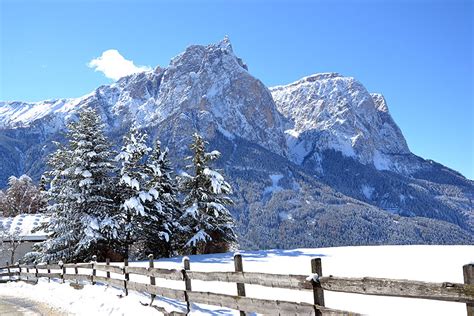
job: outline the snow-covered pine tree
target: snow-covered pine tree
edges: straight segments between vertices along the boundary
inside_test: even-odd
[[[35,230],[44,230],[49,236],[48,240],[37,244],[33,248],[34,252],[27,255],[27,261],[34,260],[41,262],[50,261],[59,261],[63,257],[68,258],[72,256],[74,246],[78,241],[79,220],[75,217],[80,214],[73,213],[69,207],[73,202],[73,191],[70,185],[68,174],[68,169],[71,162],[71,152],[64,146],[57,142],[54,142],[57,147],[56,151],[49,156],[47,161],[48,169],[45,174],[50,178],[49,188],[46,194],[49,204],[46,209],[46,214],[49,218],[49,221],[39,225]]]
[[[43,213],[47,212],[48,203],[47,194],[47,181],[48,183],[47,177],[44,173],[41,177],[38,187],[39,188],[39,192],[40,198],[38,212]]]
[[[72,163],[69,168],[71,183],[76,189],[76,202],[71,206],[76,206],[75,211],[82,214],[80,219],[83,230],[78,243],[75,248],[75,255],[79,259],[88,258],[95,254],[100,260],[111,255],[115,248],[115,241],[118,237],[119,221],[118,207],[114,203],[113,197],[115,181],[114,177],[115,167],[111,146],[104,132],[104,126],[99,115],[92,108],[86,108],[80,113],[78,122],[70,124],[69,145],[72,152]]]
[[[146,145],[147,135],[143,133],[136,127],[132,127],[129,133],[125,135],[122,149],[117,158],[121,165],[119,182],[120,190],[120,197],[123,221],[123,234],[122,239],[125,249],[126,256],[141,259],[152,253],[157,257],[169,255],[170,251],[169,246],[173,223],[173,214],[178,206],[172,204],[176,202],[175,196],[165,194],[173,193],[174,187],[168,187],[168,183],[162,183],[168,164],[162,171],[163,161],[166,157],[158,147],[148,159],[146,159],[151,149]]]
[[[151,253],[157,256],[170,257],[176,248],[179,237],[182,233],[182,229],[179,223],[179,219],[181,215],[181,208],[177,196],[178,191],[176,180],[172,177],[173,170],[168,155],[168,148],[162,150],[160,141],[156,140],[153,150],[147,160],[146,169],[149,179],[148,186],[149,192],[152,192],[155,199],[150,207],[150,210],[158,220],[153,222],[150,222],[148,226],[144,226],[144,234],[145,236],[143,248],[145,253]]]
[[[121,150],[115,159],[119,164],[120,171],[118,184],[119,188],[118,194],[118,199],[121,211],[121,228],[122,233],[120,239],[123,246],[123,250],[125,258],[130,258],[131,252],[131,248],[138,240],[141,234],[142,229],[140,224],[141,220],[136,220],[140,216],[146,217],[147,213],[145,209],[144,202],[153,198],[151,194],[144,192],[147,176],[144,165],[144,158],[151,149],[146,144],[147,135],[140,132],[136,126],[132,126],[129,132],[124,136]]]
[[[187,237],[183,247],[190,250],[192,254],[201,253],[223,252],[228,250],[230,246],[234,245],[237,241],[236,235],[233,229],[235,225],[232,217],[226,206],[232,204],[232,200],[227,196],[232,193],[231,186],[227,183],[219,172],[211,169],[209,163],[219,158],[221,154],[217,151],[213,151],[209,153],[204,152],[206,143],[200,135],[195,133],[190,148],[194,155],[186,159],[192,159],[192,164],[186,167],[194,170],[194,175],[190,175],[186,173],[182,174],[180,182],[181,191],[186,195],[183,202],[184,212],[180,221],[186,232]]]
[[[119,225],[119,213],[113,199],[114,185],[114,163],[110,144],[103,131],[104,126],[99,116],[93,109],[87,108],[80,111],[78,121],[68,124],[68,145],[52,155],[49,162],[51,169],[49,176],[52,178],[48,195],[51,202],[48,210],[50,221],[46,228],[51,234],[49,240],[42,244],[40,248],[43,260],[57,260],[65,256],[69,261],[89,259],[92,255],[96,255],[101,259],[114,254],[116,248],[115,241],[118,237]]]

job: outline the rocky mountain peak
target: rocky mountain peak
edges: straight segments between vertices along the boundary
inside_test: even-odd
[[[320,151],[331,149],[342,152],[346,156],[353,157],[365,164],[372,164],[379,169],[396,169],[400,166],[391,158],[395,155],[401,155],[410,153],[403,135],[389,114],[385,100],[382,95],[369,93],[361,83],[352,77],[345,77],[337,73],[324,73],[309,76],[288,85],[271,88],[271,92],[279,110],[294,123],[287,131],[289,145],[292,149],[294,160],[302,162],[305,156],[316,149]]]
[[[376,93],[371,93],[372,98],[375,104],[378,111],[386,113],[389,113],[389,110],[385,98],[382,94]]]
[[[282,118],[277,110],[269,91],[262,82],[252,76],[247,70],[245,63],[233,53],[231,44],[228,38],[224,38],[221,42],[205,46],[201,45],[193,45],[189,47],[181,54],[174,58],[164,72],[161,81],[158,95],[155,101],[157,112],[161,117],[154,122],[183,113],[179,118],[183,124],[191,126],[211,126],[213,130],[218,130],[229,137],[238,136],[255,142],[279,154],[284,152],[284,138],[282,132]]]
[[[281,90],[282,91],[286,90],[290,87],[294,87],[302,85],[306,83],[310,83],[315,81],[343,77],[341,74],[334,72],[329,72],[327,73],[318,73],[307,76],[300,79],[292,83],[285,85],[283,85],[271,87],[272,92]]]
[[[230,69],[235,65],[237,65],[246,70],[248,69],[241,59],[234,54],[230,40],[227,36],[224,39],[216,43],[208,45],[192,45],[186,48],[186,50],[172,59],[167,71],[171,71],[180,66],[185,71],[198,73],[201,68],[220,65]]]

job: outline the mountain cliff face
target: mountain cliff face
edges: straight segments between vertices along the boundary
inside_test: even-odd
[[[406,171],[414,166],[399,163],[397,157],[411,154],[400,130],[391,118],[383,96],[378,94],[370,94],[361,83],[353,78],[342,76],[336,73],[327,73],[310,76],[288,85],[271,88],[271,92],[280,112],[293,121],[290,128],[285,131],[290,149],[290,156],[297,164],[308,158],[318,159],[310,156],[326,149],[333,149],[364,164],[372,164],[379,170],[385,170]]]
[[[210,142],[210,148],[221,150],[223,156],[220,165],[234,187],[236,205],[233,210],[238,223],[242,246],[246,248],[319,246],[394,243],[472,243],[474,239],[473,208],[474,184],[457,173],[443,166],[411,154],[401,132],[391,117],[383,95],[370,93],[355,79],[332,73],[309,76],[289,85],[268,89],[248,72],[247,66],[233,52],[228,38],[218,43],[206,46],[196,45],[188,47],[183,53],[172,59],[169,66],[125,77],[110,85],[102,86],[84,97],[31,103],[17,102],[0,102],[0,187],[4,186],[9,176],[26,173],[38,178],[43,171],[45,157],[52,149],[51,140],[61,140],[66,121],[74,119],[79,108],[91,106],[98,110],[107,126],[108,135],[118,144],[131,123],[136,123],[170,148],[178,169],[184,166],[183,159],[193,131],[200,131]]]
[[[456,172],[431,161],[427,161],[411,153],[402,133],[390,115],[385,98],[381,94],[369,93],[361,83],[350,77],[344,77],[336,73],[325,73],[307,77],[288,85],[271,88],[272,95],[280,112],[290,119],[285,131],[288,147],[289,157],[292,161],[309,169],[329,185],[348,195],[394,213],[410,216],[423,216],[449,221],[472,230],[474,226],[473,213],[473,182],[465,179]]]

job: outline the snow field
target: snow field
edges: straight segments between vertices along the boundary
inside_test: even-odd
[[[323,275],[354,277],[378,277],[436,282],[448,282],[463,283],[462,265],[474,262],[474,246],[365,246],[363,247],[349,247],[283,250],[249,251],[242,251],[244,271],[270,273],[311,275],[310,258],[322,257]],[[75,290],[66,284],[50,283],[42,279],[39,284],[35,286],[20,282],[0,285],[0,295],[22,296],[47,303],[76,315],[160,315],[158,311],[152,308],[142,306],[139,302],[150,303],[149,296],[130,291],[129,297],[119,298],[121,291],[103,286],[86,285],[83,290]],[[466,315],[466,304],[447,302],[340,293],[325,291],[325,301],[327,307],[372,315]],[[268,299],[274,299],[301,302],[311,302],[313,294],[309,291],[299,291],[246,285],[247,296]],[[191,256],[191,270],[202,271],[233,271],[233,253]],[[236,295],[236,284],[230,283],[192,281],[193,290]],[[238,315],[237,311],[193,303],[192,315]],[[181,257],[154,261],[154,267],[173,269],[182,269]],[[168,310],[185,310],[185,303],[163,298],[157,298],[154,304],[164,307]],[[167,280],[156,278],[156,285],[178,289],[184,289],[184,282]],[[144,276],[130,275],[132,281],[149,283],[149,278]],[[131,266],[148,266],[148,261],[130,262]],[[105,276],[107,272],[97,271],[97,275]],[[111,273],[113,277],[124,277]],[[80,269],[79,274],[87,272]]]
[[[316,257],[322,257],[323,275],[328,275],[352,277],[362,277],[366,276],[383,278],[404,279],[433,282],[450,282],[463,283],[462,265],[474,262],[474,246],[367,246],[365,247],[346,247],[313,249],[273,250],[253,252],[242,252],[244,271],[286,274],[300,274],[307,275],[311,274],[310,259]],[[459,303],[425,300],[340,293],[325,291],[325,302],[327,307],[372,315],[466,315],[466,304]],[[273,299],[312,303],[312,293],[308,291],[299,291],[258,286],[246,285],[246,296],[267,299]],[[199,271],[233,271],[232,254],[221,254],[217,255],[191,256],[191,269]],[[192,281],[193,290],[215,292],[236,295],[236,285],[228,283]],[[171,259],[156,262],[155,266],[166,268],[180,268],[180,263]],[[163,280],[161,284],[165,286],[169,281]]]

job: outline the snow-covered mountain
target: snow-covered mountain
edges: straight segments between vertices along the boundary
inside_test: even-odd
[[[370,94],[360,82],[350,77],[345,77],[336,73],[324,73],[307,77],[288,85],[271,88],[272,94],[280,112],[293,121],[290,129],[285,131],[290,149],[290,156],[295,162],[299,163],[325,149],[332,149],[342,152],[345,156],[352,157],[365,164],[371,163],[379,170],[403,170],[406,166],[398,165],[396,157],[411,154],[400,130],[390,116],[384,97],[379,94]]]
[[[79,108],[91,106],[97,109],[108,126],[109,135],[119,145],[122,136],[132,123],[136,123],[169,146],[178,168],[183,168],[182,156],[186,154],[191,134],[197,130],[210,141],[210,146],[224,153],[221,165],[236,190],[234,213],[238,221],[242,244],[246,247],[280,247],[391,243],[472,243],[474,237],[473,182],[443,166],[416,156],[411,153],[401,132],[389,114],[386,102],[382,95],[370,93],[355,79],[332,73],[309,76],[291,84],[270,89],[250,74],[245,63],[234,54],[229,39],[207,46],[193,45],[171,60],[169,66],[125,77],[110,85],[104,85],[82,98],[35,102],[0,102],[0,188],[9,176],[27,173],[37,178],[45,168],[44,159],[53,148],[51,140],[61,140],[66,121],[74,119]]]
[[[270,88],[278,109],[290,121],[285,131],[289,156],[292,161],[313,170],[332,186],[351,196],[361,199],[390,211],[407,215],[419,215],[446,219],[454,214],[461,217],[454,222],[466,222],[470,228],[474,228],[474,209],[471,201],[473,197],[473,182],[467,180],[457,173],[431,161],[425,160],[411,153],[401,131],[390,115],[386,100],[381,94],[368,92],[362,84],[352,77],[345,77],[336,73],[325,73],[309,76],[288,85]],[[329,158],[323,156],[329,152],[335,151],[343,155],[339,158],[353,164],[348,175],[343,177],[340,170],[333,170],[327,167]],[[419,196],[419,191],[416,186],[437,197],[429,202]],[[455,195],[449,193],[454,187],[440,189],[440,184],[458,184]],[[346,183],[338,184],[333,178],[345,179]],[[447,208],[452,208],[452,212],[445,213]],[[445,176],[443,180],[436,179],[441,176]]]
[[[229,40],[226,38],[215,45],[203,46],[196,45],[188,47],[186,51],[172,59],[167,69],[158,67],[152,71],[135,74],[121,79],[112,85],[99,87],[95,92],[78,99],[66,99],[33,103],[15,102],[0,102],[0,128],[4,129],[33,126],[40,122],[54,121],[51,131],[57,130],[82,107],[91,105],[100,108],[104,118],[111,127],[118,128],[137,122],[142,126],[156,126],[170,119],[181,122],[180,130],[185,126],[194,129],[196,124],[200,124],[210,131],[217,129],[228,137],[239,136],[280,154],[284,154],[285,142],[282,130],[282,118],[275,106],[270,93],[261,82],[249,74],[246,65],[234,54]]]

